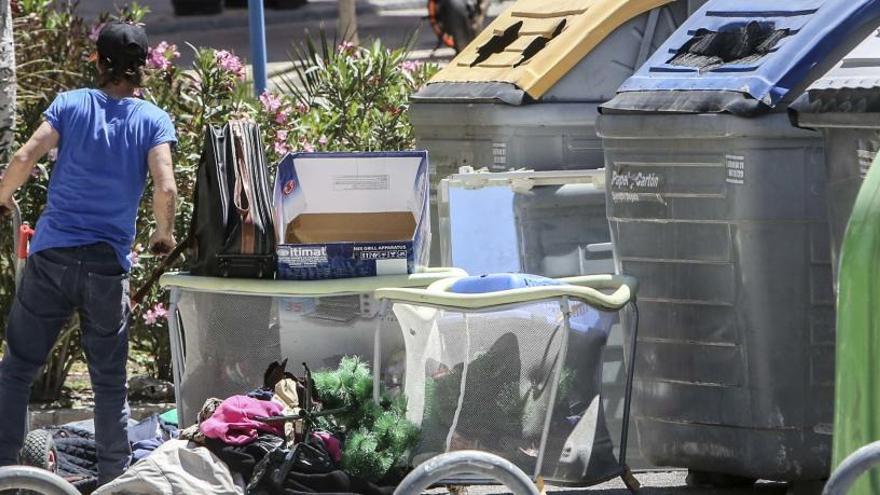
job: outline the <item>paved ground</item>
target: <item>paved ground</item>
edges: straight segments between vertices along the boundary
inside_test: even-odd
[[[779,483],[761,482],[752,487],[735,489],[705,489],[689,488],[685,486],[685,480],[686,472],[681,470],[663,471],[655,471],[637,472],[636,476],[643,485],[639,495],[664,495],[668,494],[683,495],[786,495],[788,486]],[[610,482],[586,489],[580,488],[570,488],[548,487],[546,495],[629,495],[628,491],[618,479]],[[467,489],[467,495],[500,495],[510,493],[502,488],[494,487],[472,487]],[[433,495],[439,495],[449,493],[440,489],[429,492]]]

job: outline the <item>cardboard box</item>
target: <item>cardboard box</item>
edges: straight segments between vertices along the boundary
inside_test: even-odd
[[[287,155],[278,166],[275,188],[275,217],[279,279],[308,280],[406,274],[413,273],[427,265],[430,245],[430,220],[428,210],[429,187],[427,153],[423,151],[405,152],[343,153],[297,153]]]

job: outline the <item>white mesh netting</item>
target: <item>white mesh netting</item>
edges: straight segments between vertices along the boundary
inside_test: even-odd
[[[395,312],[403,328],[407,351],[406,391],[410,419],[421,425],[422,436],[413,458],[414,465],[440,453],[452,450],[475,449],[495,453],[513,462],[530,475],[540,474],[551,480],[582,483],[613,476],[619,469],[604,419],[604,410],[600,396],[603,348],[616,315],[594,310],[581,303],[572,303],[571,332],[565,336],[562,313],[558,302],[534,303],[503,311],[474,313],[460,313],[402,304],[395,305]],[[550,397],[565,337],[569,347],[562,369],[555,405],[551,408]],[[546,428],[543,468],[538,472],[537,465]]]
[[[270,362],[288,358],[288,371],[301,375],[303,361],[313,370],[336,367],[343,356],[356,355],[372,364],[375,329],[380,322],[383,342],[383,381],[389,390],[400,386],[402,382],[403,341],[394,313],[379,314],[379,307],[372,298],[364,295],[311,298],[285,298],[204,293],[183,290],[178,307],[182,322],[184,369],[178,388],[182,425],[191,423],[206,399],[212,397],[224,398],[236,394],[246,393],[262,385],[263,375]]]

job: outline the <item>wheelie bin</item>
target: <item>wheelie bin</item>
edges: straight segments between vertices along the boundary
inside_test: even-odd
[[[836,273],[840,250],[848,220],[861,184],[880,148],[880,34],[874,32],[825,75],[814,83],[791,106],[789,111],[794,124],[800,127],[820,130],[825,138],[826,168],[828,179],[828,199],[833,267]]]
[[[618,269],[643,281],[640,302],[642,317],[633,412],[642,454],[655,464],[689,468],[692,482],[748,482],[759,478],[809,483],[829,475],[833,392],[834,310],[825,189],[823,143],[819,133],[792,127],[785,112],[789,103],[880,23],[880,3],[864,0],[806,0],[778,2],[751,0],[711,0],[695,13],[618,92],[614,99],[602,106],[598,125],[606,156],[608,214]]]
[[[508,171],[523,168],[535,170],[596,169],[603,165],[602,147],[594,129],[598,105],[612,97],[616,89],[687,17],[690,8],[696,8],[700,0],[576,0],[561,2],[538,0],[519,0],[490,24],[485,30],[413,97],[409,113],[419,149],[428,149],[431,155],[432,201],[432,225],[438,226],[436,192],[440,180],[457,172],[462,166],[487,167],[492,171]],[[440,263],[439,242],[432,244],[432,263]]]

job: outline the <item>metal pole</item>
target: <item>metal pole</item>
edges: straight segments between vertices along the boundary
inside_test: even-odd
[[[248,0],[249,16],[250,38],[253,78],[255,94],[259,96],[267,87],[265,20],[264,15],[263,0]]]
[[[381,395],[381,382],[382,350],[382,339],[383,319],[390,306],[389,300],[382,300],[379,310],[376,316],[377,321],[374,332],[373,372],[373,399],[376,404],[380,403]]]
[[[183,413],[182,393],[183,379],[185,368],[185,340],[183,334],[182,318],[179,312],[179,302],[181,298],[181,289],[177,287],[172,287],[170,291],[168,314],[168,327],[172,361],[172,372],[174,383],[175,402],[178,413],[178,427],[189,424],[184,422]]]
[[[537,458],[534,479],[538,479],[542,475],[546,447],[548,440],[558,393],[559,386],[568,351],[569,339],[571,331],[570,319],[571,317],[571,306],[569,296],[563,296],[559,302],[560,308],[563,318],[561,341],[560,349],[557,355],[557,364],[555,370],[553,370],[553,381],[551,384],[549,401],[543,427]]]
[[[337,37],[342,40],[350,42],[355,45],[359,45],[359,40],[357,23],[356,0],[338,0],[338,14]]]
[[[626,380],[624,400],[623,420],[621,432],[621,442],[619,460],[621,467],[626,465],[627,446],[629,435],[629,426],[633,384],[634,379],[639,323],[639,311],[637,302],[634,298],[631,302],[633,314],[633,328],[631,338],[631,343],[629,361],[627,365],[628,370]],[[625,347],[625,338],[624,340],[624,349]]]

